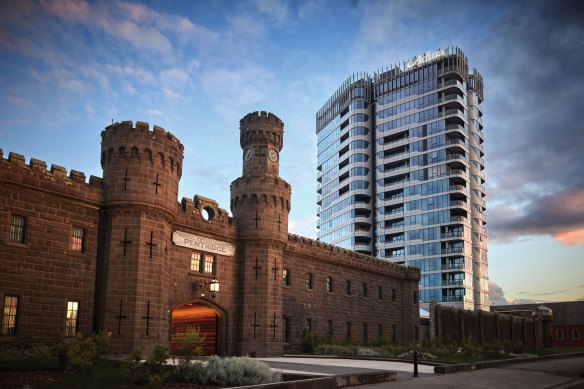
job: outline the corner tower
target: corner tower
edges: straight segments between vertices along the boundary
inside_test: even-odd
[[[243,175],[231,183],[231,208],[237,227],[239,244],[237,253],[240,267],[240,280],[241,289],[237,322],[241,324],[236,335],[242,347],[237,353],[261,356],[282,355],[282,263],[283,251],[288,241],[288,215],[290,208],[291,186],[279,176],[279,155],[283,145],[283,123],[276,115],[263,111],[250,113],[240,120],[240,144],[243,150]]]
[[[169,256],[170,240],[176,209],[179,181],[182,173],[183,147],[176,137],[156,125],[151,132],[147,123],[137,122],[135,128],[130,121],[109,125],[102,133],[101,152],[104,186],[104,206],[102,210],[101,250],[98,261],[98,289],[100,294],[97,298],[96,327],[112,332],[113,352],[128,353],[139,347],[149,353],[155,344],[166,342],[168,338],[169,280]]]

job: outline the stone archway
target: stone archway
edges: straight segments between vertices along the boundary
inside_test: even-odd
[[[207,304],[199,303],[191,303],[175,308],[171,313],[170,349],[174,350],[176,346],[175,340],[177,335],[195,326],[199,328],[200,333],[205,336],[205,340],[204,351],[205,355],[212,355],[223,354],[222,349],[224,333],[222,329],[224,320],[223,319],[224,315],[220,310]]]

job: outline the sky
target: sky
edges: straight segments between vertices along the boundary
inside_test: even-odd
[[[326,0],[280,1],[276,0],[136,1],[0,0],[0,145],[6,159],[11,151],[61,166],[100,177],[100,132],[113,121],[143,121],[160,126],[177,136],[186,148],[178,200],[198,194],[215,199],[220,207],[229,210],[229,184],[242,174],[242,153],[239,143],[239,119],[250,112],[262,110],[274,113],[285,122],[284,148],[280,158],[280,175],[293,186],[289,229],[294,233],[316,239],[316,112],[350,74],[365,71],[371,73],[384,67],[439,48],[458,45],[468,57],[470,68],[477,68],[485,80],[484,122],[490,290],[492,304],[584,300],[584,124],[579,115],[584,112],[584,5],[578,1],[444,1],[402,0],[390,1]]]

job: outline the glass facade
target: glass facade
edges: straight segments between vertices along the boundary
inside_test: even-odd
[[[488,310],[487,240],[486,233],[482,114],[483,80],[476,70],[469,74],[467,59],[459,48],[448,48],[424,54],[393,68],[380,71],[371,76],[365,73],[349,77],[317,114],[318,154],[318,216],[319,240],[324,242],[421,269],[420,300],[424,307],[433,302],[464,308]]]

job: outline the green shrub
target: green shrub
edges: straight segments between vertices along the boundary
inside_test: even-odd
[[[281,382],[281,374],[277,372],[272,371],[268,365],[260,361],[247,357],[235,357],[221,358],[213,355],[208,361],[201,378],[202,383],[207,384],[223,386],[233,386],[254,385]]]
[[[350,345],[332,344],[320,344],[315,347],[315,353],[320,354],[354,354],[355,351],[354,346]]]
[[[177,346],[173,355],[178,356],[178,361],[176,369],[176,374],[180,381],[191,381],[196,377],[192,376],[197,368],[193,368],[191,362],[193,358],[204,354],[203,347],[205,343],[205,336],[201,335],[198,327],[196,326],[189,328],[186,332],[177,335],[176,340]]]
[[[379,356],[380,354],[379,352],[375,351],[370,348],[366,347],[359,347],[356,352],[357,355],[362,356]]]
[[[70,345],[66,352],[67,362],[67,368],[73,370],[82,370],[88,368],[96,361],[99,356],[97,346],[92,338],[87,338]]]
[[[302,334],[301,345],[301,352],[306,353],[313,353],[316,347],[320,342],[318,335],[314,332],[305,327]]]

